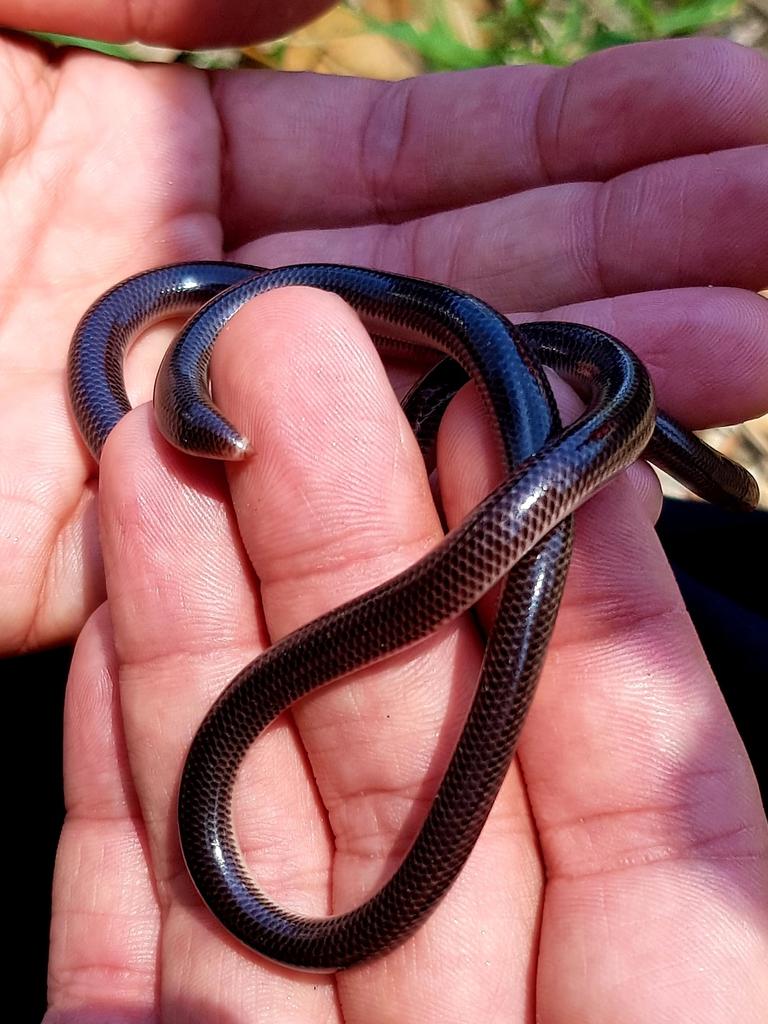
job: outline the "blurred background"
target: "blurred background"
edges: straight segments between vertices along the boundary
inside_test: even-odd
[[[249,63],[283,69],[393,79],[403,78],[430,71],[452,70],[493,65],[538,62],[564,65],[602,48],[642,40],[698,34],[726,37],[745,46],[768,48],[768,0],[524,0],[346,0],[287,37],[254,47],[192,53],[135,46],[120,46],[51,35],[41,36],[52,42],[82,45],[128,59],[185,60],[198,65],[227,67]]]

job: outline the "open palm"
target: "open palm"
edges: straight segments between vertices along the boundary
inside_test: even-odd
[[[462,878],[424,928],[392,955],[333,979],[292,974],[261,963],[227,940],[198,904],[181,867],[173,823],[174,794],[184,750],[207,705],[245,661],[286,631],[397,571],[425,551],[441,532],[428,485],[383,374],[356,319],[334,298],[303,291],[268,295],[239,316],[217,350],[213,371],[219,401],[255,442],[256,456],[227,476],[168,451],[141,408],[117,429],[102,460],[100,511],[109,605],[94,613],[80,638],[67,699],[67,807],[55,892],[50,1019],[277,1020],[541,1020],[759,1019],[766,990],[766,838],[752,775],[652,535],[653,489],[619,480],[578,517],[578,550],[551,657],[513,770]],[[69,335],[84,307],[106,287],[135,270],[169,261],[224,256],[264,264],[319,260],[365,264],[446,281],[481,295],[505,312],[582,320],[608,329],[634,347],[650,366],[664,407],[695,427],[755,415],[766,401],[766,304],[751,291],[768,281],[768,129],[763,108],[768,69],[756,54],[712,42],[647,45],[602,54],[571,69],[519,68],[428,78],[396,85],[267,74],[208,75],[180,68],[138,68],[78,53],[51,64],[33,45],[5,41],[2,52],[6,277],[2,315],[0,632],[6,651],[71,637],[103,594],[94,468],[77,439],[68,413],[62,372]],[[470,622],[460,624],[416,651],[310,699],[259,743],[244,770],[237,816],[245,853],[260,881],[283,902],[322,914],[358,902],[396,862],[441,774],[470,693],[479,650]],[[455,522],[493,482],[493,446],[469,390],[450,409],[440,443],[446,516]],[[134,396],[149,395],[155,346],[146,345],[133,363]]]

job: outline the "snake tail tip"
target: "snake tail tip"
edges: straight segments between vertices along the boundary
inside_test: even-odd
[[[246,437],[241,436],[233,441],[232,452],[232,456],[233,460],[240,461],[244,460],[250,457],[254,454],[254,447]]]

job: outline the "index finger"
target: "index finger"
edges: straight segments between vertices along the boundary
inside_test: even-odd
[[[265,624],[275,638],[402,569],[431,548],[442,532],[418,448],[408,431],[379,361],[359,322],[335,296],[294,289],[263,296],[232,319],[213,355],[212,374],[224,406],[253,442],[254,456],[229,474],[239,530],[257,577]],[[255,877],[287,904],[306,887],[319,905],[331,887],[334,909],[348,909],[376,888],[397,864],[439,782],[461,727],[475,683],[479,653],[471,623],[464,620],[423,643],[413,657],[391,658],[302,701],[284,727],[257,739],[237,783],[248,796],[235,810],[237,828]],[[134,767],[163,893],[179,862],[176,844],[168,839],[170,799],[191,731],[235,661],[249,660],[219,638],[232,621],[248,643],[248,586],[232,553],[217,554],[232,520],[204,514],[206,505],[139,447],[138,410],[118,427],[102,463],[106,565],[118,647],[128,736],[136,753]],[[454,1019],[503,1004],[517,1018],[531,999],[530,948],[539,910],[539,861],[518,776],[512,772],[468,865],[432,918],[402,948],[345,976],[338,986],[346,1020],[384,1021],[399,1001],[409,1004],[399,1019],[438,1020],[448,992]],[[253,985],[278,987],[279,978],[301,984],[244,955],[209,918],[176,887],[184,901],[174,927],[188,925],[195,977],[213,982],[223,969],[239,979],[225,994],[226,1007]],[[335,840],[304,859],[300,798],[293,790],[321,795]],[[484,972],[469,969],[482,955],[502,979],[489,990]],[[272,746],[299,737],[309,759],[303,765],[299,748]],[[516,879],[500,892],[496,877]],[[318,1017],[324,1008],[318,996],[311,998]],[[166,970],[164,984],[185,970]],[[283,874],[282,880],[270,878],[270,865]]]

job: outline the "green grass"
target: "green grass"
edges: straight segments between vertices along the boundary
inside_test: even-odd
[[[235,49],[200,51],[183,51],[156,48],[137,44],[114,44],[78,37],[49,33],[32,32],[27,34],[58,48],[72,47],[91,50],[113,57],[132,62],[161,62],[166,63],[178,61],[189,63],[202,68],[228,68],[240,64],[241,54]]]
[[[408,46],[418,53],[428,70],[455,70],[483,66],[537,62],[560,65],[570,63],[590,53],[612,46],[645,40],[690,35],[728,20],[740,9],[739,0],[689,0],[685,2],[650,2],[646,0],[613,0],[609,3],[596,3],[583,0],[500,0],[492,14],[482,20],[489,42],[484,50],[469,48],[457,39],[444,15],[441,0],[433,0],[426,6],[429,11],[427,28],[417,29],[407,22],[383,23],[368,18],[369,24],[378,32]]]
[[[126,60],[132,60],[136,59],[133,53],[132,47],[108,43],[72,36],[50,33],[32,32],[26,34],[57,47],[73,47],[92,50],[111,56]]]

